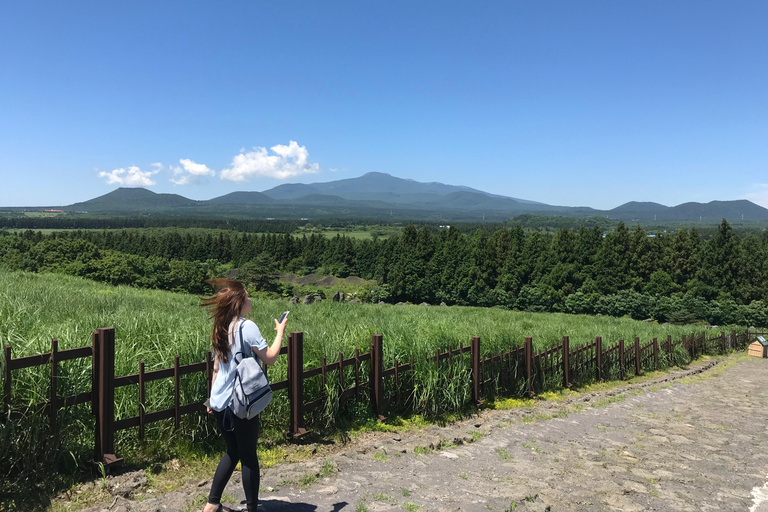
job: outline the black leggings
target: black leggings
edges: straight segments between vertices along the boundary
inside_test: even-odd
[[[260,475],[257,451],[259,428],[259,416],[249,420],[234,417],[234,431],[225,431],[221,423],[225,412],[214,411],[213,413],[226,444],[226,452],[220,461],[216,470],[207,502],[215,505],[220,504],[222,494],[238,462],[242,462],[242,481],[247,503],[247,511],[255,512],[257,507]]]

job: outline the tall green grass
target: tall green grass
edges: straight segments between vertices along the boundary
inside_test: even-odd
[[[619,318],[558,314],[527,313],[471,307],[442,307],[338,304],[328,300],[308,306],[288,306],[286,301],[254,299],[251,316],[270,344],[274,336],[274,320],[284,309],[291,309],[288,330],[304,332],[305,369],[317,366],[325,355],[329,364],[339,359],[339,352],[350,358],[356,348],[366,353],[373,334],[384,334],[385,366],[415,358],[414,392],[404,405],[411,411],[432,416],[463,411],[472,393],[467,364],[454,368],[451,374],[433,369],[435,364],[426,362],[423,355],[469,343],[473,336],[481,336],[482,351],[487,355],[521,343],[530,335],[537,350],[560,342],[563,335],[569,335],[572,348],[601,336],[605,347],[620,340],[664,338],[669,334],[676,340],[698,328],[690,326],[661,325]],[[111,286],[65,275],[0,271],[0,344],[12,344],[14,357],[49,352],[51,338],[58,338],[60,351],[91,344],[91,332],[100,327],[116,328],[116,375],[137,374],[140,360],[145,361],[147,371],[173,366],[174,355],[179,355],[181,364],[201,362],[210,346],[210,320],[194,295]],[[27,419],[32,422],[23,435],[11,421],[0,425],[0,440],[4,445],[0,467],[11,461],[24,466],[23,453],[56,453],[61,467],[85,461],[91,455],[93,422],[87,403],[61,415],[61,436],[53,442],[46,437],[46,419]],[[121,432],[117,437],[118,454],[143,456],[155,449],[170,446],[176,436],[188,436],[205,441],[215,438],[212,422],[200,415],[184,416],[181,432],[173,432],[172,420],[148,425],[147,438],[163,443],[139,443],[136,429]],[[13,371],[13,401],[16,409],[48,399],[50,366]],[[90,359],[63,362],[60,367],[59,395],[64,396],[90,390]],[[285,392],[278,392],[263,418],[266,435],[276,439],[288,426],[288,403]],[[173,379],[147,383],[147,412],[173,407]],[[138,415],[138,386],[129,386],[116,390],[116,418]],[[199,401],[205,397],[206,387],[203,373],[182,377],[181,404]],[[338,404],[333,403],[311,418],[317,428],[332,427],[340,415]],[[282,356],[269,372],[272,381],[286,378],[286,358]],[[305,400],[317,398],[321,392],[319,377],[306,382]],[[334,397],[340,391],[335,374],[330,374],[325,392]],[[352,385],[354,368],[345,369],[346,386]],[[347,408],[365,416],[365,408],[356,405]],[[404,377],[403,390],[412,384]]]
[[[210,322],[206,312],[200,308],[198,296],[104,285],[71,276],[0,271],[0,342],[12,344],[14,357],[50,351],[50,338],[58,337],[60,350],[90,345],[90,333],[100,327],[114,327],[116,331],[116,375],[137,374],[140,359],[145,361],[146,371],[173,366],[173,355],[179,355],[181,364],[202,361],[209,347]],[[669,333],[675,340],[699,328],[690,326],[661,325],[621,318],[545,313],[523,313],[491,308],[370,305],[340,304],[327,300],[307,306],[292,306],[288,324],[289,331],[304,331],[305,368],[317,366],[324,355],[330,363],[338,359],[339,351],[350,357],[356,347],[367,352],[372,334],[383,334],[385,360],[391,366],[396,358],[403,363],[413,355],[421,372],[428,374],[424,353],[434,355],[436,348],[458,347],[460,343],[468,344],[473,336],[480,336],[483,353],[488,354],[523,343],[525,336],[531,336],[537,349],[559,344],[563,335],[569,335],[572,347],[592,341],[595,336],[602,336],[604,347],[622,338],[630,342],[637,335],[643,342],[657,336],[662,341]],[[18,401],[33,401],[48,394],[47,367],[14,372],[14,398]],[[251,317],[269,343],[273,338],[274,319],[289,307],[285,301],[254,298]],[[61,394],[79,392],[90,387],[90,364],[87,360],[62,363]],[[172,380],[167,379],[148,384],[149,411],[172,406]],[[136,390],[132,387],[118,390],[116,413],[119,418],[138,414]],[[198,401],[205,392],[205,384],[201,375],[185,378],[182,401]],[[273,380],[286,378],[286,358],[280,358],[269,374]],[[450,410],[452,404],[438,405],[437,410]]]

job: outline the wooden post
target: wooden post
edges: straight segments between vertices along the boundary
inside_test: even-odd
[[[355,347],[355,400],[357,401],[359,398],[360,376],[360,368],[359,349]]]
[[[178,430],[180,423],[180,387],[179,360],[179,356],[175,354],[174,359],[174,373],[173,371],[174,379],[174,429]]]
[[[569,378],[569,367],[570,369],[569,360],[569,336],[562,336],[562,354],[563,376],[563,384],[565,388],[570,388],[571,386]]]
[[[321,359],[321,394],[327,398],[326,379],[326,356],[322,356]]]
[[[4,390],[3,395],[4,411],[6,414],[10,414],[11,402],[11,392],[12,378],[10,365],[12,357],[12,350],[10,344],[5,344],[4,349]]]
[[[289,435],[295,438],[305,435],[307,431],[304,426],[303,409],[303,332],[294,332],[289,335],[288,362],[288,376],[290,407],[290,426]]]
[[[211,350],[206,350],[206,371],[207,393],[207,397],[210,398],[211,393],[212,383],[213,363]]]
[[[528,394],[529,398],[533,398],[534,394],[533,385],[533,356],[532,337],[526,337],[525,340],[524,349],[526,364],[526,390]]]
[[[635,375],[638,376],[642,374],[640,359],[640,346],[639,337],[635,337],[634,341],[635,355]]]
[[[56,432],[56,427],[58,407],[57,392],[58,368],[58,338],[52,338],[51,343],[51,352],[50,361],[51,365],[50,384],[49,420],[52,431]]]
[[[480,396],[480,385],[482,377],[480,370],[480,337],[473,337],[471,340],[471,364],[473,379],[473,402],[476,407],[480,407],[482,403]]]
[[[101,328],[97,331],[99,339],[99,347],[98,420],[99,438],[100,444],[97,448],[98,457],[96,461],[108,466],[123,461],[115,455],[114,444],[114,382],[115,328]]]
[[[383,335],[377,334],[372,336],[371,361],[372,392],[371,395],[373,410],[376,416],[381,422],[387,418],[383,415]]]
[[[666,343],[667,349],[667,354],[670,355],[671,355],[672,351],[672,339],[671,335],[667,335],[667,339]]]
[[[655,338],[654,336],[653,341],[653,350],[654,364],[654,368],[657,372],[659,369],[658,346],[658,344],[657,338]]]
[[[620,338],[619,343],[619,366],[620,380],[625,380],[625,361],[624,340]]]
[[[139,439],[144,441],[145,433],[145,363],[142,359],[139,363]],[[210,351],[207,351],[207,359],[210,355]],[[210,388],[208,391],[208,396],[210,396]]]
[[[599,335],[596,339],[596,378],[598,382],[603,382],[602,365],[602,340]]]
[[[726,347],[726,339],[725,332],[723,331],[721,331],[721,353],[724,354],[727,352]]]
[[[100,375],[99,376],[100,364],[99,362],[100,358],[100,337],[98,331],[92,331],[92,373],[91,396],[91,403],[92,413],[95,418],[94,445],[94,461],[101,461],[100,451],[101,447],[100,428],[99,401],[99,397]]]

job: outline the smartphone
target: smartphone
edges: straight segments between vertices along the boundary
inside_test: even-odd
[[[285,311],[280,318],[279,323],[282,323],[286,316],[288,315],[289,311]]]

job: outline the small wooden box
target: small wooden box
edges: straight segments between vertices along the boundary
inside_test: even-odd
[[[758,357],[764,358],[768,357],[768,343],[763,336],[758,336],[756,340],[751,343],[748,348],[748,355]]]

